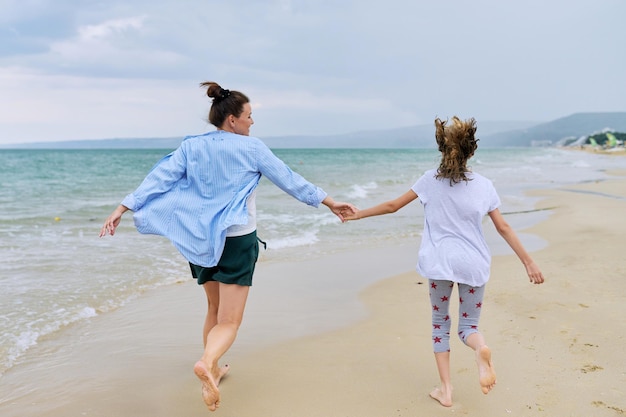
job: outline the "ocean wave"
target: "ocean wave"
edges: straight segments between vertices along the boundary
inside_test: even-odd
[[[41,338],[57,331],[74,323],[93,317],[97,316],[96,308],[87,306],[72,312],[64,308],[60,308],[55,311],[50,313],[46,319],[48,322],[39,328],[43,321],[41,317],[26,323],[19,323],[15,333],[6,332],[0,336],[1,346],[8,346],[0,351],[2,354],[0,356],[5,358],[0,364],[0,376],[9,369],[31,348],[36,345]],[[49,321],[49,317],[56,317],[53,321]],[[27,330],[19,330],[27,327]]]
[[[319,241],[318,235],[318,230],[310,230],[298,235],[292,235],[284,237],[268,239],[267,243],[269,248],[274,249],[280,249],[296,247],[310,245],[314,244]]]
[[[356,184],[351,186],[350,191],[346,193],[347,198],[352,200],[359,199],[363,199],[367,197],[370,191],[378,188],[378,184],[375,182],[371,182],[363,185]]]

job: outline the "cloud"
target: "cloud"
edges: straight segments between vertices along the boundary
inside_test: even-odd
[[[0,106],[6,110],[0,117],[0,142],[140,136],[166,136],[193,133],[208,128],[204,120],[209,103],[198,88],[200,81],[213,80],[249,95],[255,107],[255,135],[338,133],[428,123],[435,117],[456,114],[491,120],[549,120],[579,111],[622,111],[626,109],[626,86],[622,80],[626,57],[621,51],[626,29],[620,19],[626,12],[626,3],[614,0],[593,3],[583,0],[511,3],[484,0],[439,2],[390,0],[269,0],[264,2],[203,0],[165,1],[1,0],[0,35],[4,37],[0,47]]]
[[[78,41],[81,43],[89,43],[95,41],[108,41],[125,32],[141,31],[145,17],[141,16],[139,17],[135,17],[106,21],[96,25],[89,25],[78,28]]]
[[[69,73],[102,77],[141,78],[159,77],[165,68],[173,69],[185,63],[186,58],[175,52],[146,46],[145,16],[138,16],[104,21],[100,23],[77,27],[76,36],[51,43],[48,52],[39,58],[46,63],[48,70],[54,69],[59,73]]]
[[[0,122],[4,143],[17,143],[26,136],[29,141],[68,140],[80,138],[89,139],[116,137],[176,137],[191,133],[200,133],[207,129],[206,116],[209,106],[197,86],[175,81],[123,79],[117,78],[98,78],[34,73],[27,73],[20,69],[1,69],[0,74],[0,89],[11,98],[10,104],[0,98],[0,102],[7,111],[0,112]],[[36,129],[28,130],[28,126],[36,126]]]

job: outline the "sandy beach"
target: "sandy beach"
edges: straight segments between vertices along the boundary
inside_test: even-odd
[[[626,414],[626,362],[622,359],[626,336],[626,272],[624,238],[626,231],[626,170],[613,173],[614,179],[534,192],[529,197],[538,198],[537,209],[551,208],[546,219],[521,233],[539,236],[548,245],[532,253],[548,280],[541,286],[529,285],[522,265],[513,254],[494,255],[491,279],[487,288],[481,328],[491,348],[499,382],[488,396],[481,393],[472,352],[457,339],[452,339],[453,406],[445,409],[427,395],[439,383],[430,343],[430,317],[426,281],[414,271],[418,244],[378,249],[363,249],[318,260],[303,260],[287,264],[260,263],[239,339],[225,358],[232,371],[221,383],[222,405],[213,415],[227,417],[375,417],[460,415],[482,417],[511,416],[577,416],[612,417]],[[31,358],[3,375],[0,414],[4,417],[44,415],[54,417],[83,416],[210,416],[201,399],[199,383],[191,369],[201,352],[201,328],[205,306],[203,292],[190,280],[178,285],[155,289],[127,306],[72,327],[64,345],[43,342],[34,349],[46,350],[46,363]],[[348,283],[357,280],[363,288],[356,294]],[[278,294],[266,290],[279,285],[286,290]],[[33,381],[25,388],[23,380]]]
[[[481,393],[471,352],[455,339],[452,344],[452,369],[455,388],[453,406],[447,410],[428,397],[428,393],[438,382],[429,340],[430,316],[425,280],[412,271],[377,283],[360,294],[371,313],[367,320],[348,328],[283,344],[245,358],[246,375],[241,382],[224,382],[223,399],[240,392],[246,399],[224,407],[223,416],[378,416],[455,415],[490,417],[501,416],[614,416],[626,414],[626,398],[623,393],[626,376],[626,367],[623,357],[626,333],[625,306],[624,234],[626,230],[626,180],[620,179],[535,193],[543,198],[536,208],[555,207],[549,219],[525,232],[538,234],[548,241],[548,247],[533,254],[547,277],[545,285],[533,286],[528,283],[522,266],[514,255],[495,256],[482,319],[482,329],[493,351],[498,380],[496,388],[486,396]]]

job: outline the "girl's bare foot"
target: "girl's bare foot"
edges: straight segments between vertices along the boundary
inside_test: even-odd
[[[214,378],[211,372],[203,361],[198,361],[194,366],[194,372],[200,380],[202,384],[202,396],[205,403],[210,411],[214,411],[220,406],[220,393]]]
[[[447,387],[442,386],[436,388],[429,393],[430,397],[436,400],[443,406],[448,407],[452,407],[452,387]]]
[[[496,376],[494,368],[491,359],[491,351],[485,344],[476,351],[476,361],[478,366],[479,374],[479,380],[481,387],[482,392],[485,394],[489,393],[494,387],[496,383]]]

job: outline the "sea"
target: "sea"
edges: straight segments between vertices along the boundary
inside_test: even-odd
[[[131,213],[126,214],[115,236],[98,237],[102,223],[123,198],[137,187],[153,165],[172,149],[134,150],[108,149],[80,150],[5,150],[0,150],[0,377],[27,358],[32,347],[51,339],[62,339],[66,330],[74,324],[118,309],[156,287],[172,285],[189,280],[190,274],[185,261],[165,237],[139,234],[134,227]],[[282,262],[302,258],[316,258],[364,247],[368,248],[419,240],[422,231],[423,213],[419,203],[411,204],[393,215],[343,224],[323,206],[317,209],[300,203],[263,178],[260,184],[257,199],[259,237],[268,244],[258,262]],[[275,153],[295,171],[322,188],[338,201],[348,201],[363,208],[398,196],[407,191],[424,171],[438,166],[439,154],[435,149],[274,149]],[[503,202],[501,211],[515,221],[513,227],[520,228],[541,220],[533,209],[538,199],[524,194],[530,189],[559,188],[586,181],[601,181],[607,178],[607,170],[626,167],[624,158],[565,149],[528,147],[524,148],[479,149],[469,164],[473,170],[492,179]]]

